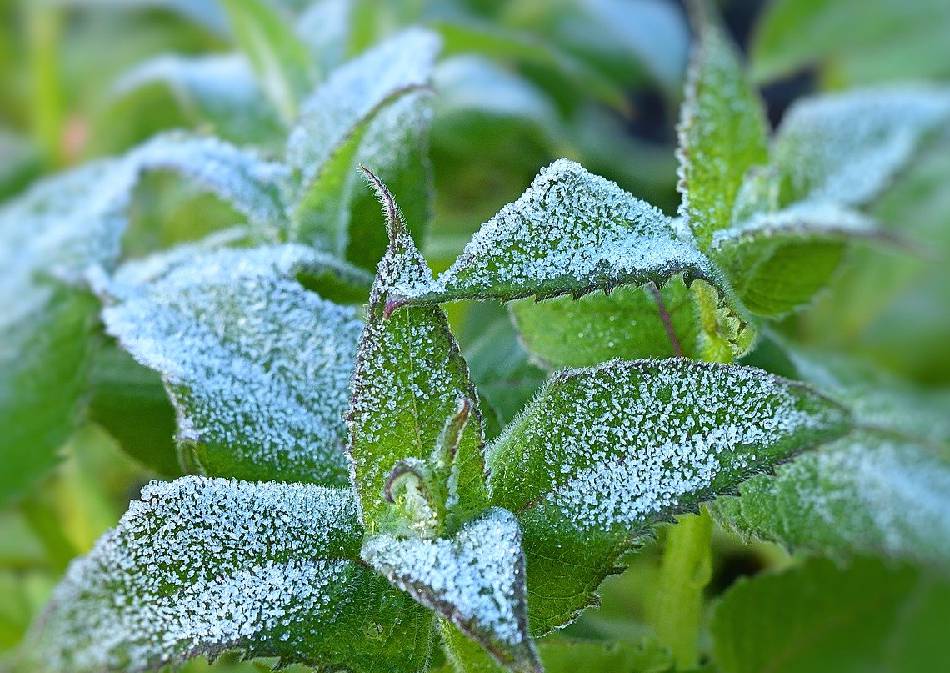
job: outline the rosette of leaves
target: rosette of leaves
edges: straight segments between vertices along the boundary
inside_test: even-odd
[[[114,530],[101,539],[89,555],[73,563],[23,650],[41,670],[141,670],[225,650],[356,671],[425,671],[438,641],[457,670],[543,670],[534,639],[568,623],[595,598],[593,591],[635,539],[678,512],[686,511],[808,447],[837,438],[851,427],[849,410],[805,386],[750,368],[673,360],[616,361],[556,375],[503,434],[486,447],[476,391],[441,308],[425,301],[406,305],[405,290],[435,284],[389,191],[369,173],[386,211],[389,244],[373,283],[364,327],[352,310],[331,303],[300,284],[305,270],[336,268],[303,247],[281,246],[239,250],[200,245],[125,265],[108,280],[107,326],[137,358],[162,372],[178,411],[179,430],[198,446],[196,465],[206,474],[148,486]],[[554,250],[528,265],[542,272],[562,254]],[[308,401],[299,381],[319,381],[320,397]],[[347,422],[345,445],[334,432],[333,415]],[[582,288],[591,280],[581,266],[573,283]],[[356,348],[351,384],[342,376]],[[348,391],[345,415],[334,391]],[[602,254],[614,251],[606,238]]]

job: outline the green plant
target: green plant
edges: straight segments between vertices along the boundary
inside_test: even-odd
[[[196,113],[230,138],[166,132],[114,158],[100,159],[38,182],[1,211],[5,298],[18,309],[0,325],[10,353],[0,384],[0,422],[7,429],[0,498],[29,494],[84,416],[109,431],[137,461],[176,479],[150,483],[114,528],[68,569],[20,649],[24,668],[57,671],[145,670],[205,655],[226,665],[307,665],[322,670],[385,671],[695,670],[704,648],[721,671],[828,670],[887,662],[894,671],[947,661],[925,630],[946,617],[950,550],[950,430],[945,397],[795,344],[777,321],[804,307],[832,280],[849,248],[869,244],[914,254],[862,210],[950,119],[950,91],[938,86],[892,87],[816,97],[797,103],[771,138],[761,102],[733,46],[713,17],[697,17],[698,45],[687,78],[678,135],[680,210],[674,218],[573,161],[561,158],[540,171],[525,193],[487,220],[444,271],[434,275],[420,249],[431,207],[427,149],[440,47],[466,42],[490,53],[526,54],[568,82],[589,65],[509,32],[440,19],[443,36],[415,27],[384,38],[325,74],[272,6],[256,1],[224,3],[248,60],[223,65],[247,87],[215,98],[202,76],[219,76],[220,60],[186,68],[174,61],[125,82],[131,91],[154,75],[192,82]],[[637,644],[575,641],[555,635],[596,603],[599,586],[647,548],[659,529],[663,543],[648,636]],[[710,580],[712,521],[741,540],[771,540],[798,552],[856,561],[844,569],[813,558],[784,573],[738,584],[718,603],[710,623],[711,647],[701,641],[703,589]],[[149,180],[182,177],[210,219],[207,236],[184,243],[162,222],[169,249],[128,257],[158,247],[133,213]],[[463,354],[443,304],[472,300],[507,304],[515,334],[487,323],[476,331],[491,338]],[[594,89],[609,101],[612,87],[607,76]],[[661,83],[669,66],[645,61]],[[867,617],[865,630],[848,622],[852,613]],[[812,623],[831,614],[816,637]]]

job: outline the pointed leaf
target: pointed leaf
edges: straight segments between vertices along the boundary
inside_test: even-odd
[[[725,499],[715,505],[718,517],[744,536],[771,540],[795,549],[840,557],[868,553],[912,560],[950,569],[950,525],[946,513],[950,507],[950,450],[921,443],[860,432],[805,456],[781,468],[774,479],[754,478],[742,486],[738,497]]]
[[[332,206],[339,199],[339,189],[350,190],[355,177],[352,169],[366,125],[383,107],[407,93],[426,87],[430,79],[433,63],[440,46],[438,37],[422,29],[410,29],[391,38],[337,69],[303,104],[299,120],[291,131],[287,144],[287,159],[299,178],[294,216],[293,239],[317,244],[321,248],[341,253],[346,249],[346,221],[337,217],[325,222],[326,214],[340,210]]]
[[[737,225],[714,233],[710,254],[726,272],[737,294],[748,309],[756,314],[771,317],[779,317],[808,303],[818,291],[826,286],[839,267],[848,244],[860,240],[885,240],[889,239],[869,218],[849,209],[829,204],[803,202],[777,212],[760,213]]]
[[[700,503],[735,488],[753,474],[767,470],[805,448],[841,435],[850,426],[846,410],[807,387],[750,368],[716,365],[677,359],[664,361],[610,362],[598,368],[560,372],[547,384],[520,417],[486,450],[492,501],[518,514],[523,529],[528,572],[532,633],[541,634],[564,624],[591,601],[591,595],[633,537],[650,532],[651,524],[697,508]]]
[[[701,248],[706,250],[715,231],[730,226],[734,203],[745,175],[752,166],[765,163],[767,159],[768,126],[761,101],[748,80],[736,48],[716,25],[707,22],[701,29],[700,44],[691,63],[678,129],[679,141],[679,190],[682,196],[680,212],[693,232]]]
[[[250,61],[262,86],[285,122],[290,122],[296,118],[299,99],[310,89],[313,77],[310,54],[275,6],[263,0],[223,0],[235,39]]]
[[[383,494],[388,475],[404,458],[424,461],[438,453],[447,422],[458,414],[460,402],[468,404],[472,412],[449,458],[451,465],[430,466],[435,470],[450,469],[445,502],[429,502],[435,508],[445,507],[449,530],[484,510],[487,503],[482,460],[483,435],[476,393],[442,308],[432,306],[404,307],[387,316],[391,288],[406,283],[431,283],[431,272],[409,236],[392,195],[372,174],[368,175],[385,208],[390,245],[382,261],[371,293],[368,322],[360,339],[355,368],[349,419],[351,456],[364,525],[372,532],[394,526],[395,507]]]
[[[351,491],[296,484],[252,483],[186,476],[171,483],[154,483],[146,487],[116,528],[102,537],[88,556],[73,563],[33,632],[25,651],[35,662],[36,670],[80,673],[106,670],[135,671],[181,661],[200,652],[211,655],[237,648],[249,656],[279,656],[285,663],[300,662],[365,671],[418,671],[428,659],[431,617],[356,561],[362,536]]]
[[[950,93],[945,88],[915,87],[869,89],[807,99],[797,102],[786,115],[774,141],[772,165],[778,171],[782,186],[781,199],[783,205],[803,200],[835,202],[846,205],[865,204],[887,186],[893,176],[910,159],[924,137],[950,118]]]
[[[737,582],[725,595],[714,613],[711,627],[716,668],[724,673],[823,673],[827,671],[886,671],[890,673],[920,673],[945,669],[950,663],[944,626],[950,616],[950,586],[943,578],[906,566],[889,566],[873,560],[861,560],[844,567],[819,558],[777,574],[765,574]]]
[[[335,305],[302,287],[294,276],[306,270],[330,272],[345,277],[352,272],[338,262],[300,246],[276,246],[245,250],[222,250],[184,255],[172,253],[125,265],[106,289],[117,301],[102,312],[107,330],[142,364],[161,373],[178,415],[178,439],[183,451],[207,474],[258,480],[268,479],[342,485],[347,483],[344,418],[356,344],[362,325],[354,308]]]
[[[383,535],[368,539],[362,549],[362,558],[397,587],[406,591],[422,604],[438,612],[463,632],[480,643],[497,661],[513,671],[535,672],[541,670],[538,657],[527,630],[524,557],[521,546],[521,533],[515,515],[495,507],[480,518],[465,525],[453,539],[399,539],[390,535]]]
[[[510,300],[529,296],[548,297],[571,293],[579,294],[627,283],[662,282],[679,272],[690,278],[719,279],[709,260],[689,241],[679,238],[672,220],[653,207],[621,190],[615,183],[591,174],[574,162],[561,159],[539,173],[528,190],[516,202],[509,204],[479,230],[454,264],[433,283],[398,288],[407,300],[440,302],[466,298]]]

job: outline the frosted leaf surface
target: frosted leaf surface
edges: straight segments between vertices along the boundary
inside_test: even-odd
[[[775,541],[797,550],[804,550],[841,557],[871,553],[950,567],[950,519],[946,516],[950,505],[950,453],[945,448],[861,432],[843,439],[780,468],[773,479],[753,478],[740,488],[740,496],[726,498],[715,504],[718,517],[744,535]]]
[[[671,220],[657,209],[623,191],[616,184],[586,171],[579,164],[563,159],[542,170],[525,193],[482,226],[457,259],[431,286],[400,286],[397,291],[408,300],[443,301],[468,298],[509,300],[533,295],[544,297],[570,293],[576,294],[627,283],[641,284],[653,280],[661,284],[670,276],[681,272],[692,278],[714,278],[716,274],[708,260],[689,241],[678,238]]]
[[[336,70],[302,105],[300,116],[288,139],[287,156],[289,164],[299,173],[302,191],[306,192],[318,177],[325,165],[351,134],[385,104],[400,94],[428,85],[435,57],[440,47],[438,36],[420,29],[409,29],[387,40]]]
[[[465,525],[453,539],[400,539],[390,535],[371,537],[363,545],[362,558],[397,587],[407,592],[422,604],[438,612],[471,638],[475,639],[500,663],[515,671],[539,671],[540,665],[533,643],[527,631],[527,616],[524,557],[521,546],[521,534],[516,516],[504,510],[493,508],[482,517]]]
[[[888,240],[886,236],[868,216],[837,204],[805,201],[774,212],[760,212],[733,226],[715,232],[709,253],[727,274],[736,293],[751,312],[771,317],[777,317],[803,306],[812,300],[815,294],[827,285],[839,267],[848,244],[861,240]]]
[[[849,426],[847,411],[808,388],[752,368],[708,364],[682,359],[659,361],[613,361],[592,369],[566,371],[554,376],[517,420],[486,450],[491,501],[518,514],[524,533],[533,632],[542,633],[565,623],[591,600],[591,595],[632,537],[648,532],[650,524],[696,508],[701,502],[735,489],[740,482],[813,445],[840,436]]]
[[[349,412],[350,456],[364,524],[372,532],[392,526],[393,508],[383,495],[384,483],[398,461],[409,458],[428,462],[436,473],[449,470],[445,502],[432,503],[438,509],[444,507],[449,518],[447,524],[450,529],[485,509],[487,503],[482,458],[483,434],[476,393],[444,312],[437,306],[403,307],[388,315],[389,299],[393,287],[429,283],[432,277],[423,257],[411,239],[389,191],[373,176],[369,177],[385,208],[390,241],[389,248],[381,261],[370,297],[368,322],[360,338],[353,381],[353,395]],[[473,409],[447,465],[431,465],[434,455],[438,459],[440,441],[447,422],[458,414],[460,402],[466,399]]]
[[[319,268],[334,270],[340,263],[302,246],[288,245],[246,249],[225,249],[197,254],[186,260],[173,252],[168,263],[158,257],[125,265],[108,288],[108,294],[119,300],[102,311],[107,330],[142,364],[161,373],[179,415],[179,441],[189,446],[200,467],[208,474],[251,479],[273,479],[342,485],[347,483],[344,415],[349,399],[349,380],[362,323],[355,308],[336,305],[303,288],[294,275]]]
[[[0,420],[10,430],[0,445],[6,470],[0,485],[0,499],[23,488],[57,461],[55,451],[76,424],[84,407],[85,369],[91,346],[88,336],[94,324],[96,303],[73,285],[83,285],[90,269],[112,269],[119,258],[132,193],[142,171],[164,168],[184,174],[201,187],[235,202],[239,210],[262,221],[273,216],[276,183],[283,171],[249,153],[212,140],[167,136],[152,141],[117,159],[103,159],[39,181],[17,198],[0,207],[0,301],[5,309],[0,317]]]
[[[679,190],[682,196],[680,212],[693,232],[701,248],[707,248],[715,231],[730,226],[734,204],[747,169],[767,161],[768,126],[761,101],[748,79],[735,47],[716,26],[706,25],[701,29],[700,42],[691,64],[678,128]]]
[[[218,136],[237,142],[259,142],[281,137],[281,123],[270,104],[265,98],[246,59],[238,54],[187,56],[164,54],[139,64],[120,77],[113,88],[112,97],[116,100],[125,100],[150,87],[157,86],[166,87],[187,119],[196,125],[210,125]]]
[[[198,653],[213,655],[227,649],[241,649],[249,656],[281,656],[286,663],[299,661],[375,671],[386,657],[397,656],[386,670],[416,671],[429,654],[416,631],[432,623],[428,616],[391,590],[356,561],[362,536],[351,491],[309,485],[241,482],[192,476],[146,486],[116,527],[101,538],[89,555],[72,563],[31,635],[31,652],[42,670],[70,672],[137,671],[183,660]],[[380,634],[374,641],[357,637],[367,630]]]
[[[832,201],[848,205],[859,205],[867,202],[888,185],[892,177],[912,156],[922,139],[930,132],[950,120],[950,92],[942,88],[920,86],[916,87],[869,89],[812,98],[797,102],[789,111],[777,132],[773,148],[773,162],[783,179],[783,203],[803,200]]]

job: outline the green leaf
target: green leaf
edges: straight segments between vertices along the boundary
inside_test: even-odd
[[[96,351],[90,374],[91,392],[89,403],[89,419],[105,428],[119,443],[126,452],[147,467],[162,475],[176,476],[181,473],[175,442],[176,424],[175,411],[169,401],[161,378],[157,373],[142,366],[115,344],[110,344]]]
[[[719,276],[707,258],[688,240],[680,239],[672,220],[653,207],[623,191],[615,183],[591,174],[575,162],[560,160],[540,172],[526,192],[483,225],[453,265],[434,282],[398,287],[405,301],[449,301],[459,299],[496,299],[504,301],[530,296],[551,297],[570,293],[578,295],[623,284],[663,283],[670,276],[682,273],[691,281],[697,278],[717,280]]]
[[[658,289],[653,283],[642,287],[624,286],[607,293],[597,291],[576,300],[565,297],[536,302],[525,300],[512,303],[510,309],[525,347],[550,368],[591,366],[616,358],[628,359],[681,356],[710,361],[730,361],[746,352],[754,340],[755,332],[736,309],[722,302],[715,287],[699,279],[688,286],[681,275],[675,275]]]
[[[546,673],[576,673],[581,670],[587,673],[662,673],[672,668],[669,652],[654,642],[649,640],[637,644],[621,641],[591,641],[561,638],[553,638],[540,641],[538,647]]]
[[[366,174],[384,206],[390,245],[380,265],[370,298],[368,321],[360,340],[353,377],[353,395],[349,411],[351,465],[360,499],[362,521],[370,532],[400,530],[408,515],[410,528],[428,533],[450,532],[485,509],[487,502],[482,455],[483,435],[476,393],[442,308],[433,306],[405,307],[389,314],[391,289],[405,282],[431,282],[431,273],[408,233],[391,193],[371,172]],[[405,483],[407,492],[400,495],[394,487]]]
[[[889,238],[869,218],[849,209],[833,205],[803,202],[779,211],[756,214],[750,219],[729,228],[718,230],[713,236],[710,254],[726,272],[736,293],[749,310],[758,315],[776,318],[807,305],[818,291],[825,287],[839,268],[848,244],[862,240],[885,240]]]
[[[363,545],[362,558],[395,586],[407,592],[423,605],[435,610],[469,637],[480,643],[500,664],[513,671],[536,672],[541,670],[536,650],[527,630],[527,611],[525,587],[525,564],[518,521],[509,511],[493,508],[481,517],[464,525],[452,539],[401,539],[385,534],[367,540]]]
[[[716,365],[676,359],[663,361],[611,362],[593,369],[565,371],[555,375],[524,412],[486,451],[492,502],[519,515],[527,559],[530,617],[533,634],[542,634],[568,622],[592,601],[592,593],[634,537],[649,533],[652,524],[698,507],[704,501],[735,489],[739,483],[812,445],[838,437],[850,427],[847,411],[806,387],[750,368]]]
[[[228,15],[233,34],[239,46],[247,56],[259,78],[260,84],[279,112],[283,120],[288,123],[296,119],[299,100],[311,88],[313,75],[309,51],[273,5],[263,0],[223,0],[223,5]]]
[[[431,215],[432,186],[429,153],[429,134],[432,118],[432,93],[425,91],[418,91],[405,95],[380,111],[368,126],[357,153],[357,163],[370,167],[389,188],[400,196],[400,205],[413,240],[424,241]],[[378,226],[379,203],[368,190],[359,190],[349,196],[353,201],[342,200],[349,219],[346,258],[361,268],[374,268],[385,252],[388,243],[384,228]],[[353,172],[357,166],[350,166],[348,171]]]
[[[946,78],[950,46],[942,38],[950,27],[950,7],[941,0],[918,0],[908,3],[892,0],[777,0],[767,5],[754,32],[751,47],[752,72],[758,81],[775,79],[812,65],[820,66],[828,79],[845,86],[890,81]]]
[[[81,286],[91,270],[113,267],[118,259],[132,191],[142,171],[171,170],[188,177],[194,184],[233,203],[237,210],[262,227],[279,216],[279,186],[284,173],[280,167],[261,161],[255,154],[209,139],[173,135],[160,137],[119,158],[101,160],[43,180],[0,209],[0,265],[4,270],[0,299],[6,309],[0,320],[0,419],[11,430],[0,443],[6,464],[11,466],[0,482],[0,498],[4,499],[22,491],[56,461],[56,450],[83,416],[86,369],[91,345],[89,334],[94,321],[95,302],[80,290],[66,287],[52,278]]]
[[[946,515],[950,502],[950,450],[905,439],[891,438],[864,432],[845,438],[814,453],[806,454],[780,469],[773,479],[757,477],[744,484],[738,497],[725,499],[716,504],[718,517],[743,536],[772,540],[791,548],[841,557],[865,553],[912,560],[950,569],[950,524]]]
[[[140,99],[143,106],[152,103],[145,93],[154,88],[164,88],[193,127],[210,128],[218,137],[240,143],[266,143],[282,137],[283,127],[276,113],[265,98],[246,59],[239,54],[209,55],[190,57],[171,54],[165,54],[143,62],[121,76],[114,86],[111,98],[111,105],[131,105],[133,113],[144,113],[135,103]]]
[[[418,29],[409,29],[391,38],[337,69],[303,104],[300,117],[290,133],[287,144],[287,159],[298,179],[290,240],[307,242],[342,255],[346,251],[349,198],[356,178],[355,165],[360,158],[370,159],[395,150],[388,145],[361,157],[360,146],[367,132],[366,124],[384,108],[406,94],[425,88],[429,82],[434,61],[441,44],[434,34]],[[396,133],[380,134],[394,122],[392,117],[375,130],[385,144],[398,142],[400,135]]]
[[[247,656],[279,656],[285,663],[302,662],[362,671],[418,671],[424,666],[430,651],[431,616],[357,562],[362,535],[351,490],[296,484],[256,483],[185,477],[170,483],[154,483],[146,487],[116,528],[103,536],[89,555],[72,565],[37,623],[24,651],[37,670],[81,672],[106,670],[135,671],[181,661],[197,653],[214,654],[237,647]]]
[[[944,88],[922,86],[900,87],[862,90],[806,99],[798,102],[789,110],[776,134],[772,154],[772,164],[781,182],[781,205],[806,200],[851,205],[865,204],[887,186],[895,173],[909,161],[926,135],[950,118],[950,93]]]
[[[187,463],[193,461],[205,474],[256,480],[268,479],[342,485],[348,482],[344,445],[346,433],[343,416],[349,399],[349,380],[362,323],[355,308],[338,306],[306,290],[294,277],[307,270],[328,271],[344,278],[356,273],[331,258],[303,247],[288,245],[242,250],[178,251],[126,264],[104,290],[113,301],[102,311],[107,330],[142,364],[161,373],[178,417],[178,440]]]
[[[715,24],[708,22],[701,27],[700,42],[690,67],[678,129],[679,189],[682,196],[680,212],[693,232],[701,248],[707,249],[715,232],[730,226],[734,205],[746,172],[753,166],[766,163],[767,157],[768,126],[761,101],[749,82],[735,47]]]
[[[859,560],[844,568],[825,560],[817,559],[779,574],[740,580],[725,595],[713,615],[712,626],[714,660],[721,673],[806,673],[879,671],[889,673],[926,673],[944,669],[950,664],[945,635],[950,599],[950,586],[943,580],[906,566],[889,567],[873,560]]]

